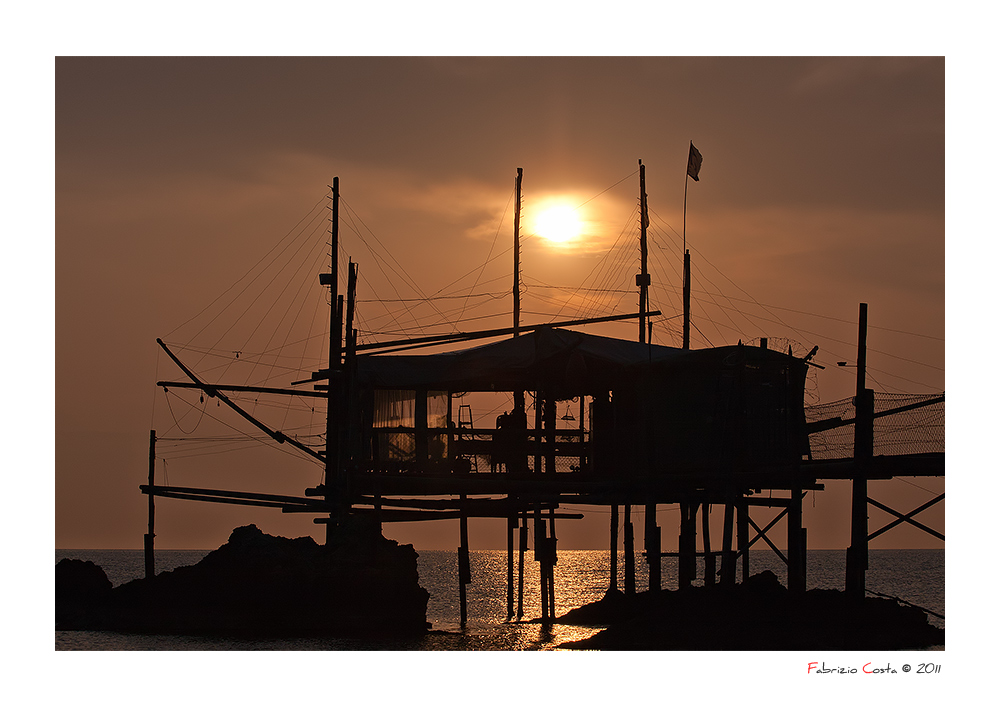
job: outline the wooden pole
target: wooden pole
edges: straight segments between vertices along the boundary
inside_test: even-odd
[[[733,528],[734,502],[731,500],[725,504],[724,524],[722,542],[722,585],[731,586],[735,585],[736,568],[735,555],[732,549],[733,541]]]
[[[610,532],[611,536],[610,547],[610,576],[609,591],[617,591],[618,587],[618,529],[619,517],[617,504],[611,504]]]
[[[536,391],[535,400],[535,413],[534,430],[535,436],[534,473],[538,474],[542,474],[542,457],[543,435],[543,409],[544,403],[542,391]]]
[[[339,228],[339,177],[334,177],[331,189],[331,258],[330,273],[325,282],[330,287],[330,318],[328,356],[328,366],[331,377],[327,391],[327,410],[324,482],[326,490],[325,499],[331,503],[338,503],[336,490],[339,455],[338,440],[338,378],[333,374],[340,367],[341,345],[338,274]],[[332,511],[326,532],[326,543],[330,543],[340,518],[336,511]],[[325,281],[321,274],[321,284]]]
[[[793,488],[791,490],[791,496],[787,522],[788,538],[787,542],[788,552],[788,590],[799,594],[805,591],[806,583],[806,576],[805,531],[802,527],[802,503],[803,495],[800,488]]]
[[[549,594],[547,586],[548,574],[546,570],[546,530],[540,504],[534,504],[534,513],[535,551],[535,558],[539,565],[540,594],[542,621],[548,622],[548,604]]]
[[[521,209],[521,189],[523,170],[519,166],[515,182],[515,202],[513,232],[513,304],[512,321],[513,329],[512,335],[515,339],[519,335],[520,323],[520,255],[519,232]],[[507,615],[509,621],[514,615],[514,559],[513,555],[514,531],[517,524],[517,517],[513,515],[508,518],[507,559],[508,564]],[[522,412],[524,405],[524,391],[515,391],[514,396],[515,412]],[[518,456],[514,461],[514,472],[519,471],[525,462],[520,452],[523,451],[518,443]],[[511,473],[510,465],[512,454],[508,454],[506,472]],[[523,576],[523,545],[522,544],[520,562]],[[521,575],[522,591],[523,593],[523,577]],[[521,611],[520,602],[517,610]]]
[[[557,551],[556,518],[554,508],[549,508],[549,537],[547,543],[547,558],[548,586],[550,595],[549,604],[549,610],[550,620],[554,621],[556,614],[556,607],[554,583],[554,568],[557,563]]]
[[[523,607],[524,601],[524,559],[525,553],[528,547],[528,539],[529,535],[528,527],[527,512],[521,515],[521,524],[519,536],[519,549],[518,592],[517,617],[520,621],[524,614]]]
[[[647,235],[648,219],[647,196],[645,190],[645,167],[639,159],[640,189],[640,273],[636,279],[639,290],[639,342],[643,344],[646,340],[646,327],[648,303],[648,287],[650,279],[647,269]]]
[[[513,515],[508,517],[507,538],[507,620],[509,621],[514,615],[514,532],[517,522],[516,516]]]
[[[685,251],[684,256],[683,289],[683,325],[682,348],[686,350],[690,349],[690,331],[691,319],[690,302],[691,286],[690,263],[690,256],[689,252]]]
[[[636,594],[635,577],[634,546],[634,530],[631,518],[631,505],[627,504],[624,507],[624,558],[625,562],[624,575],[625,592],[628,596]]]
[[[361,427],[360,412],[356,403],[356,355],[357,333],[353,326],[355,314],[358,273],[358,265],[349,260],[348,267],[348,284],[343,333],[343,361],[339,395],[341,408],[338,428],[338,495],[340,502],[342,518],[347,516],[351,506],[348,469],[356,454],[360,452]]]
[[[146,579],[151,579],[155,574],[154,545],[154,495],[151,490],[148,494],[148,531],[144,537],[144,547],[145,575]],[[155,459],[156,434],[155,430],[150,430],[148,480],[150,490],[154,485]]]
[[[706,500],[702,505],[702,528],[704,559],[704,586],[710,586],[715,584],[715,556],[711,554],[710,529],[710,514],[711,504]]]
[[[863,599],[865,592],[865,574],[868,564],[867,476],[868,463],[873,454],[873,393],[866,388],[867,303],[860,303],[858,343],[854,450],[855,469],[852,484],[851,544],[847,554],[847,571],[846,592],[857,601]]]
[[[745,497],[741,495],[737,507],[737,551],[742,555],[742,577],[741,581],[747,581],[750,575],[749,552],[749,507],[746,502]]]
[[[520,312],[520,288],[519,284],[520,274],[520,260],[519,229],[521,209],[522,168],[518,167],[515,183],[514,235],[514,246],[513,251],[514,263],[513,286],[513,336],[518,337],[520,324],[519,318]]]
[[[464,503],[466,497],[463,493],[460,497],[463,509],[460,519],[460,545],[458,550],[460,610],[460,621],[462,626],[466,626],[467,618],[467,598],[466,585],[471,583],[471,572],[468,541],[468,518]]]
[[[696,577],[697,570],[696,556],[697,552],[696,544],[697,540],[696,523],[698,503],[687,502],[680,504],[681,516],[681,527],[679,541],[678,574],[678,588],[686,588],[691,586]]]
[[[661,542],[660,529],[656,522],[656,503],[647,503],[645,507],[645,523],[644,542],[646,553],[646,559],[648,567],[648,587],[650,591],[658,591],[662,588],[661,575]]]
[[[556,468],[555,446],[556,434],[556,400],[546,397],[543,410],[544,417],[543,424],[545,431],[545,472],[549,474],[556,474]]]

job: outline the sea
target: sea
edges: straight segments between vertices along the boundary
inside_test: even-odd
[[[539,622],[540,602],[538,567],[529,551],[524,558],[523,618],[509,621],[507,615],[507,552],[499,550],[470,551],[472,582],[467,588],[467,621],[463,628],[460,619],[457,552],[453,551],[417,551],[420,583],[430,594],[426,615],[432,630],[424,637],[402,640],[373,640],[328,638],[247,640],[221,637],[161,636],[98,631],[55,631],[56,651],[371,651],[559,651],[561,644],[589,637],[601,629],[560,625],[544,626]],[[945,604],[945,550],[906,550],[870,550],[866,585],[871,592],[893,597],[928,610],[931,624],[944,628]],[[610,586],[608,550],[560,550],[555,571],[556,616],[601,598]],[[115,587],[144,575],[143,550],[56,550],[55,562],[65,558],[89,560],[102,567]],[[844,589],[845,551],[841,550],[809,550],[807,556],[807,588]],[[155,556],[157,573],[199,562],[210,550],[157,550]],[[772,570],[784,584],[788,576],[783,560],[770,550],[750,550],[750,573]],[[662,558],[662,587],[677,587],[677,558]],[[635,562],[637,591],[645,590],[648,580],[645,562],[638,555]],[[620,553],[618,587],[622,590],[625,555]],[[515,555],[515,610],[518,595]]]

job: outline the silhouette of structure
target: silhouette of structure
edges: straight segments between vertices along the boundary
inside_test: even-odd
[[[254,505],[314,514],[332,539],[350,515],[370,516],[380,523],[451,518],[460,519],[458,555],[461,616],[466,619],[465,586],[470,583],[468,529],[471,518],[507,518],[507,615],[523,618],[524,558],[530,544],[540,568],[542,621],[556,618],[554,575],[557,558],[557,520],[583,517],[560,509],[567,504],[611,508],[609,586],[618,588],[617,529],[623,519],[625,564],[622,570],[626,595],[636,593],[632,507],[645,506],[645,556],[651,590],[661,589],[661,557],[677,555],[681,589],[696,581],[701,557],[705,584],[733,584],[750,576],[748,549],[763,540],[787,563],[789,590],[805,591],[807,533],[801,522],[804,492],[823,490],[823,480],[846,479],[853,481],[852,536],[845,587],[852,596],[864,596],[868,540],[904,522],[944,539],[913,517],[945,496],[904,514],[868,497],[867,482],[897,476],[944,476],[943,396],[876,397],[865,385],[866,304],[860,307],[857,395],[852,399],[810,408],[804,404],[806,376],[816,349],[804,357],[768,348],[768,342],[691,350],[689,343],[690,254],[684,253],[684,343],[681,349],[651,344],[647,293],[645,168],[640,161],[641,262],[636,281],[641,309],[637,314],[528,326],[519,323],[519,234],[521,169],[516,179],[514,309],[511,328],[359,345],[355,326],[357,265],[350,262],[346,302],[337,285],[339,179],[333,179],[332,269],[319,277],[331,297],[329,364],[286,390],[205,383],[158,340],[189,380],[157,385],[196,388],[219,400],[278,441],[290,444],[325,464],[325,481],[299,497],[153,485],[155,433],[151,433],[149,482],[139,488],[150,497],[146,568],[151,568],[154,496]],[[328,405],[325,450],[317,451],[260,422],[227,397],[226,392],[245,390],[325,399]],[[478,393],[509,393],[514,405],[494,427],[477,427],[464,396]],[[571,326],[628,318],[639,319],[638,341],[626,341],[569,330]],[[657,505],[680,504],[679,552],[663,553]],[[492,339],[491,343],[434,355],[400,355],[403,350]],[[866,515],[870,503],[896,516],[895,522],[871,533]],[[725,509],[722,538],[710,539],[708,516],[713,505]],[[787,519],[787,556],[766,535],[782,517]],[[751,517],[751,510],[771,508],[778,514],[763,527]],[[702,550],[698,550],[698,513],[702,518]],[[567,424],[577,403],[578,426]],[[557,407],[564,405],[568,413],[557,421]]]

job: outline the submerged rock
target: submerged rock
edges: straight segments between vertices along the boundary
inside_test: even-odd
[[[930,625],[923,611],[911,606],[902,606],[893,600],[869,597],[855,603],[845,593],[834,590],[812,590],[797,596],[786,589],[772,572],[765,571],[734,587],[709,586],[673,591],[646,592],[629,597],[617,592],[610,593],[601,600],[571,611],[557,621],[564,624],[608,627],[589,639],[562,644],[562,648],[614,650],[891,650],[920,648],[944,644],[944,630]]]
[[[332,545],[318,545],[310,536],[291,539],[264,534],[254,524],[234,529],[227,543],[207,555],[200,563],[120,585],[85,611],[68,612],[75,594],[68,584],[60,592],[57,575],[57,629],[82,629],[196,635],[281,636],[414,636],[426,632],[427,591],[419,587],[415,552],[411,545],[402,546],[383,537],[376,526],[355,519]]]

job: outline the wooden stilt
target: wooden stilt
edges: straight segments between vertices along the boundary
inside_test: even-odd
[[[618,514],[618,505],[614,503],[611,507],[610,534],[611,532],[610,553],[610,574],[609,591],[617,591],[618,585],[618,525],[619,521]]]
[[[546,567],[546,528],[540,505],[535,504],[534,513],[535,553],[535,558],[539,565],[541,616],[543,622],[548,621],[548,602],[549,598],[548,583],[548,573]]]
[[[543,424],[543,395],[541,391],[536,391],[535,398],[535,420],[534,424],[535,442],[535,447],[533,472],[537,474],[542,473],[542,454],[543,436],[542,432]]]
[[[151,491],[148,495],[148,531],[144,536],[144,553],[145,577],[150,580],[155,574],[154,545],[154,495]],[[156,435],[155,430],[150,430],[148,478],[148,482],[150,489],[154,486],[155,458]]]
[[[731,586],[735,585],[736,569],[736,564],[735,553],[732,548],[733,540],[734,503],[728,501],[725,505],[724,526],[722,540],[722,585]]]
[[[711,586],[715,584],[715,573],[716,569],[715,556],[711,553],[710,530],[710,514],[711,504],[707,501],[702,504],[702,528],[704,559],[704,586]]]
[[[624,530],[624,556],[625,564],[624,573],[625,593],[628,595],[634,595],[636,591],[635,580],[634,541],[634,530],[631,518],[631,505],[626,504],[624,507],[624,515],[625,519]]]
[[[458,562],[459,568],[460,618],[461,625],[464,627],[467,621],[467,598],[466,585],[471,583],[471,572],[468,541],[468,517],[462,504],[463,511],[460,517],[460,542]],[[460,500],[464,502],[467,498],[464,494],[460,496]]]
[[[748,580],[750,575],[749,552],[749,507],[744,496],[741,495],[737,505],[737,550],[741,554],[742,562],[742,581]]]
[[[788,530],[788,589],[793,592],[800,593],[804,592],[806,587],[806,574],[805,531],[802,527],[802,503],[803,493],[798,489],[794,487],[791,491],[791,505],[789,506],[787,526]]]
[[[873,457],[874,392],[866,387],[866,361],[867,303],[861,303],[859,309],[859,323],[856,394],[855,399],[854,476],[852,483],[851,544],[847,553],[847,563],[846,592],[858,602],[864,598],[866,586],[865,574],[868,564],[867,472],[869,460]]]
[[[678,588],[684,588],[690,587],[696,577],[696,526],[697,504],[691,503],[680,503],[681,515],[681,525],[679,538],[678,577]]]
[[[524,614],[523,608],[524,600],[524,558],[528,545],[528,528],[527,513],[521,515],[521,523],[519,535],[519,554],[518,585],[517,617],[520,621]]]
[[[555,590],[554,573],[554,568],[557,563],[557,544],[555,510],[550,508],[549,513],[549,534],[547,552],[547,566],[549,575],[548,582],[550,597],[549,604],[550,620],[554,621],[556,614]]]
[[[645,507],[645,538],[644,542],[648,569],[648,587],[650,591],[658,591],[662,588],[661,577],[661,545],[660,530],[656,522],[656,503],[647,503]]]
[[[508,517],[507,537],[507,619],[510,620],[514,615],[514,532],[517,522],[516,516],[512,516]]]

